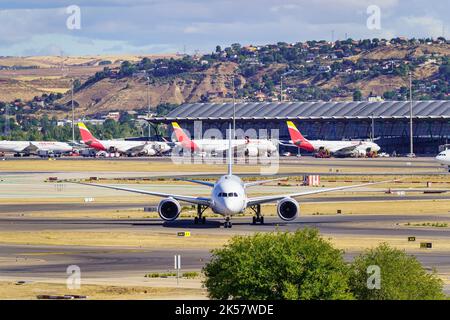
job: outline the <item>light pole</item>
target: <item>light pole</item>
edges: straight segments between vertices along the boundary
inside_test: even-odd
[[[375,131],[374,122],[374,113],[372,113],[371,116],[371,120],[372,132],[371,137],[373,143],[374,140],[374,135]]]
[[[74,79],[72,76],[71,85],[71,99],[72,117],[72,142],[75,143],[75,133],[74,112]]]
[[[149,91],[150,81],[150,77],[147,76],[146,78],[147,80],[147,91],[146,89],[147,95],[147,105],[148,109],[147,118],[151,117],[150,116],[150,106]],[[148,140],[150,140],[151,132],[151,128],[149,123],[147,123],[148,125]]]
[[[410,72],[409,75],[410,94],[410,156],[413,157],[414,157],[413,138],[413,110],[412,83],[412,72]]]
[[[283,102],[283,75],[281,75],[280,80],[280,102]]]
[[[236,110],[235,97],[235,86],[234,79],[235,81],[234,74],[232,74],[232,82],[233,100],[233,135],[235,135],[236,126],[235,119]],[[233,138],[235,139],[236,137],[234,136]]]

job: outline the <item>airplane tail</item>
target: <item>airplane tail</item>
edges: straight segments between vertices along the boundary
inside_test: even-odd
[[[78,128],[79,128],[82,140],[85,143],[95,141],[96,139],[91,133],[85,125],[81,122],[78,123]]]
[[[292,121],[287,121],[288,130],[292,141],[294,144],[308,151],[314,151],[314,148],[309,141],[305,138],[304,137]]]
[[[190,139],[179,125],[177,122],[172,122],[172,126],[176,136],[178,142],[180,142],[183,148],[188,148],[192,150],[190,151],[193,151],[198,149],[196,144]]]

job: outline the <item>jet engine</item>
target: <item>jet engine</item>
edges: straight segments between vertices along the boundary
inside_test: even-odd
[[[148,156],[152,156],[156,155],[157,151],[154,148],[150,146],[147,147],[143,149],[143,154]]]
[[[160,202],[158,206],[158,211],[159,215],[163,220],[168,221],[172,221],[176,219],[179,215],[181,211],[181,207],[178,201],[172,198],[168,198],[161,201]]]
[[[246,148],[245,152],[245,156],[251,157],[255,157],[258,156],[258,148],[254,146],[250,146]]]
[[[277,207],[277,212],[279,216],[282,220],[289,221],[296,219],[299,214],[300,211],[298,202],[291,198],[285,198],[278,202]]]

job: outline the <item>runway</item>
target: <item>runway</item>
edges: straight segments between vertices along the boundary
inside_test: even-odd
[[[300,228],[310,227],[318,228],[325,237],[329,235],[349,235],[365,237],[401,237],[416,236],[418,241],[439,238],[450,242],[450,230],[446,228],[405,228],[398,224],[424,219],[407,215],[335,215],[331,216],[309,216],[299,217],[295,222],[284,222],[276,217],[266,217],[266,225],[251,225],[249,217],[238,218],[234,219],[232,229],[222,229],[222,220],[218,218],[208,219],[207,225],[194,225],[192,219],[181,219],[174,222],[162,222],[158,219],[139,220],[87,219],[22,219],[0,218],[0,231],[12,231],[73,230],[93,231],[97,230],[124,231],[144,231],[150,233],[176,233],[180,231],[190,231],[192,235],[201,234],[219,235],[228,234],[246,234],[255,232],[284,231],[294,231]],[[105,247],[28,245],[1,244],[0,249],[0,262],[7,257],[18,260],[0,263],[0,276],[27,277],[64,277],[67,266],[73,264],[80,266],[87,277],[108,277],[143,273],[153,271],[166,271],[172,268],[174,254],[182,254],[184,269],[200,270],[210,258],[209,249],[176,249],[158,250],[139,247]],[[428,268],[436,268],[443,273],[450,273],[450,255],[446,252],[424,251],[414,253]],[[435,215],[427,217],[427,221],[443,221],[450,222],[450,216]],[[346,257],[351,258],[356,253],[350,252]],[[28,259],[28,264],[23,260]]]

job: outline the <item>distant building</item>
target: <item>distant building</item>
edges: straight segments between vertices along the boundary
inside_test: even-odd
[[[370,94],[367,99],[368,102],[380,102],[385,100],[381,97],[381,96]]]
[[[115,121],[118,122],[120,118],[120,112],[109,112],[105,117],[105,119],[110,119]]]
[[[279,139],[290,140],[285,120],[293,120],[305,136],[310,139],[336,140],[369,138],[371,132],[372,118],[375,124],[375,137],[379,138],[376,142],[381,146],[382,151],[391,153],[395,150],[397,154],[405,154],[409,152],[409,117],[410,103],[406,101],[381,101],[373,102],[369,101],[351,102],[248,102],[236,104],[236,121],[237,127],[246,130],[250,129],[263,130],[279,129]],[[437,154],[439,145],[450,142],[450,101],[415,101],[413,104],[414,142],[416,154]],[[193,133],[194,121],[201,121],[203,132],[211,128],[218,129],[225,133],[233,113],[233,103],[189,103],[184,104],[172,111],[166,117],[153,117],[147,120],[154,123],[164,123],[169,124],[173,121],[178,121],[183,128]]]

